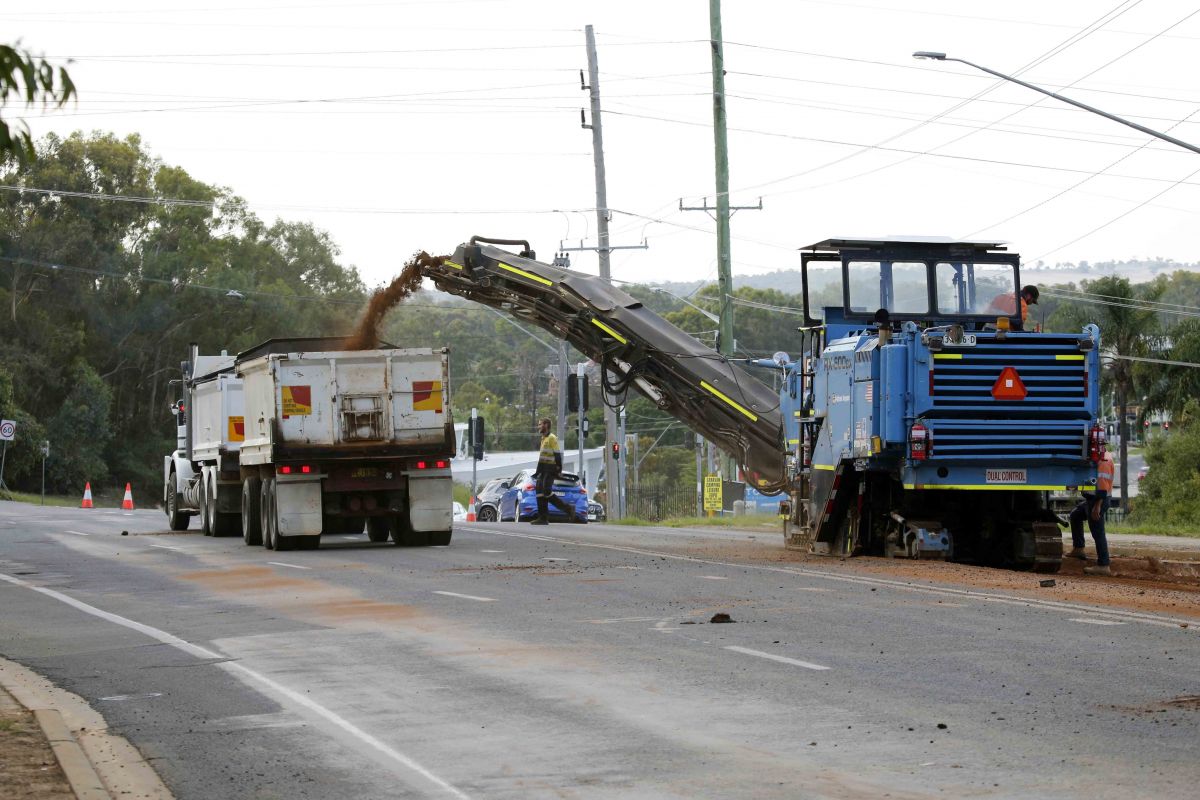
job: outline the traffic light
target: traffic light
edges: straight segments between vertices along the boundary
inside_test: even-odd
[[[471,448],[473,457],[476,461],[483,459],[484,455],[485,423],[483,417],[478,416],[472,418],[468,425],[468,438]]]
[[[572,377],[568,379],[567,386],[567,408],[569,412],[574,413],[581,411],[587,411],[589,408],[589,384],[585,375],[582,384],[582,397],[580,391],[580,380],[576,377]]]
[[[1143,425],[1144,429],[1149,429],[1151,424],[1149,420],[1144,420],[1144,421]]]
[[[619,460],[620,456],[620,444],[614,441],[611,446],[612,450],[612,457],[614,461]]]

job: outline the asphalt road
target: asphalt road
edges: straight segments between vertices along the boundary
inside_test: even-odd
[[[319,551],[272,553],[231,540],[165,532],[161,513],[45,508],[0,502],[0,652],[85,698],[146,755],[178,798],[222,798],[967,797],[1188,797],[1200,783],[1199,632],[1167,617],[1008,597],[1000,592],[871,577],[852,560],[799,567],[736,557],[748,534],[602,526],[462,524],[449,548],[402,549],[353,537],[327,537]],[[736,624],[709,623],[717,612],[729,613]]]

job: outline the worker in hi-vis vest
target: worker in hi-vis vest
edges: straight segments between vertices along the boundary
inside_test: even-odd
[[[1013,292],[1008,292],[998,295],[990,301],[989,311],[995,311],[1011,317],[1017,315],[1016,301]],[[1035,285],[1027,285],[1020,290],[1020,320],[1022,328],[1027,319],[1028,313],[1028,305],[1038,305],[1039,291]]]
[[[1084,570],[1086,574],[1107,576],[1111,574],[1110,559],[1105,530],[1105,513],[1109,506],[1114,476],[1114,461],[1111,453],[1106,450],[1097,465],[1097,476],[1095,492],[1084,492],[1084,498],[1070,514],[1073,547],[1067,556],[1086,560],[1084,548],[1083,521],[1086,519],[1096,547],[1097,563],[1093,566],[1085,566]]]
[[[562,455],[557,436],[551,432],[551,420],[543,417],[538,425],[541,438],[538,464],[534,474],[536,485],[536,493],[538,513],[532,524],[539,525],[549,524],[548,504],[552,503],[567,516],[570,522],[575,522],[577,518],[574,510],[560,497],[553,494],[553,483],[561,471]]]

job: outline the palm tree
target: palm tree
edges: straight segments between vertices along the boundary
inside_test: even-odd
[[[1157,313],[1140,305],[1138,301],[1159,299],[1164,287],[1156,284],[1149,284],[1135,289],[1128,278],[1112,275],[1081,284],[1083,294],[1078,302],[1064,301],[1047,322],[1054,330],[1077,330],[1085,324],[1094,323],[1100,328],[1102,360],[1107,360],[1104,378],[1116,393],[1120,445],[1121,508],[1128,512],[1128,430],[1127,415],[1129,398],[1135,396],[1135,362],[1127,358],[1147,356],[1160,329],[1160,322]]]

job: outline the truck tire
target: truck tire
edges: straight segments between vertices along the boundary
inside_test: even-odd
[[[388,517],[369,517],[366,521],[366,528],[368,537],[371,542],[387,542],[390,533]]]
[[[210,507],[208,481],[206,472],[202,470],[200,478],[199,505],[199,514],[201,518],[201,529],[204,536],[212,536],[212,521],[210,511]]]
[[[247,546],[261,546],[263,542],[262,532],[261,505],[261,480],[255,476],[243,480],[241,508],[243,540]]]
[[[414,531],[407,514],[400,514],[390,517],[390,523],[391,533],[394,544],[398,546],[412,547],[429,546],[429,533]]]
[[[165,508],[170,529],[174,531],[182,531],[188,528],[190,521],[190,515],[179,510],[179,503],[178,478],[176,472],[172,470],[167,488]]]
[[[274,478],[267,478],[261,482],[260,501],[260,523],[263,546],[269,550],[275,550],[275,530],[276,522],[274,504]]]

